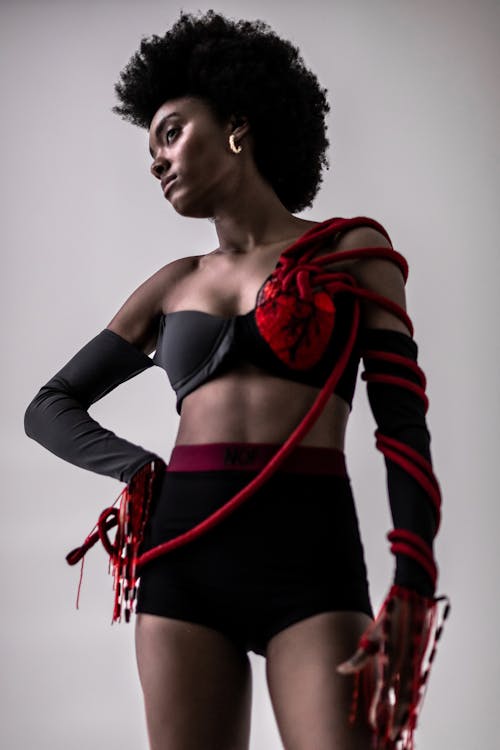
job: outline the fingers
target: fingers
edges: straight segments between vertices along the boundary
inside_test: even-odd
[[[360,639],[359,647],[352,657],[338,666],[336,671],[342,674],[351,674],[360,672],[372,661],[376,677],[374,688],[368,711],[368,720],[377,737],[386,741],[397,741],[408,720],[413,698],[414,673],[411,649],[410,620],[407,612],[402,612],[398,604],[392,601],[388,603],[381,618],[370,626]]]
[[[408,729],[411,723],[411,713],[415,708],[418,701],[420,664],[421,660],[421,636],[422,624],[419,620],[419,615],[403,603],[398,602],[385,627],[387,664],[386,678],[387,684],[392,691],[393,702],[391,719],[388,728],[388,737],[393,741],[399,740],[403,732]]]
[[[381,623],[373,622],[360,638],[358,648],[352,657],[337,666],[337,672],[341,674],[352,674],[360,671],[366,667],[373,655],[377,653],[380,647]]]
[[[377,618],[362,635],[356,652],[348,659],[336,667],[339,674],[355,674],[364,670],[363,677],[368,675],[367,667],[371,665],[374,669],[375,682],[368,693],[369,698],[366,702],[369,723],[373,730],[377,748],[394,749],[402,742],[405,747],[411,746],[421,697],[422,665],[430,637],[432,626],[432,612],[427,611],[425,601],[423,605],[418,598],[392,596],[385,601]],[[359,693],[359,683],[356,684],[356,697]]]
[[[381,650],[375,661],[375,685],[373,694],[368,713],[368,720],[377,737],[387,738],[388,734],[388,730],[392,720],[394,705],[394,693],[388,675],[388,659],[386,649],[387,643],[380,643]]]
[[[360,646],[351,658],[337,666],[337,671],[341,674],[352,674],[360,671],[365,668],[371,659],[379,650],[380,645],[378,640],[370,640],[365,635],[360,640]],[[373,639],[373,632],[371,635]]]
[[[371,663],[374,668],[375,683],[368,710],[369,723],[378,739],[385,743],[398,741],[403,731],[408,728],[410,713],[415,702],[414,645],[412,641],[412,617],[409,611],[398,602],[390,601],[384,609],[382,616],[372,623],[362,636],[357,650],[350,658],[337,666],[337,673],[346,675],[359,673]]]
[[[364,649],[358,649],[351,658],[337,666],[336,671],[341,674],[352,674],[358,672],[366,666],[371,657]]]

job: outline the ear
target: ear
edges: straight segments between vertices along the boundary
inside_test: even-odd
[[[246,116],[242,115],[232,115],[229,120],[228,129],[228,135],[233,134],[235,135],[236,141],[247,135],[251,132],[250,124]]]

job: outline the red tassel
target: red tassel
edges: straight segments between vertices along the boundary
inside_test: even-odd
[[[78,586],[77,591],[76,605],[76,609],[79,609],[79,603],[81,590],[83,579],[84,561],[84,557],[82,557],[81,562],[80,574]]]
[[[377,617],[360,639],[358,647],[373,654],[376,661],[377,680],[369,703],[368,720],[373,730],[374,750],[414,750],[414,734],[426,689],[431,666],[435,658],[437,645],[450,610],[448,597],[426,598],[413,591],[397,585],[393,585],[381,608]],[[400,687],[406,690],[405,673],[408,658],[411,658],[411,668],[409,698],[410,705],[401,722],[402,726],[397,737],[393,739],[394,729],[394,711],[397,698],[394,694]],[[356,677],[349,720],[352,725],[358,712],[360,689],[360,680],[368,676],[368,672],[374,666],[370,661],[368,666]],[[409,626],[411,645],[410,650],[401,638],[395,641],[395,635],[408,633]],[[446,603],[438,624],[438,605],[442,601]],[[394,616],[398,617],[397,628],[394,623]],[[391,655],[389,662],[389,642]]]
[[[110,555],[110,562],[113,578],[113,588],[115,593],[112,622],[121,622],[122,614],[128,623],[135,608],[137,592],[137,562],[152,499],[155,478],[158,474],[155,470],[155,462],[151,461],[139,470],[122,492],[119,509],[111,508],[101,514],[98,526],[100,538]],[[117,529],[113,544],[107,536],[105,524],[110,514],[117,519]]]
[[[78,609],[83,573],[83,563],[86,552],[100,540],[109,556],[108,572],[113,576],[114,603],[113,607],[112,622],[120,622],[123,614],[127,623],[134,610],[137,592],[137,564],[156,481],[167,467],[161,458],[150,462],[137,471],[128,484],[121,492],[112,506],[101,512],[97,524],[81,546],[71,551],[66,557],[68,564],[73,565],[81,560],[82,564],[78,588],[76,605]],[[117,526],[114,542],[109,539],[108,532]]]

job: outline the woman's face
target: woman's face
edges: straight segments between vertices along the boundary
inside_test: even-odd
[[[165,102],[157,111],[150,124],[149,135],[150,152],[154,160],[150,171],[159,181],[159,186],[178,213],[185,216],[204,218],[214,216],[225,195],[234,195],[238,170],[234,160],[238,157],[229,148],[228,136],[234,131],[229,122],[225,127],[219,123],[206,103],[195,97],[182,97]]]

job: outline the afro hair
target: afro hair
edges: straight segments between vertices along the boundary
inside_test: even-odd
[[[290,42],[282,39],[263,21],[234,20],[210,10],[200,16],[182,12],[175,24],[162,36],[155,35],[142,38],[139,49],[121,72],[115,90],[120,102],[112,111],[135,125],[148,129],[155,113],[166,101],[185,96],[198,97],[207,103],[220,123],[226,123],[232,115],[244,115],[250,124],[254,145],[253,156],[258,170],[273,188],[280,200],[290,212],[298,212],[311,205],[322,180],[322,164],[328,169],[325,115],[331,110],[326,98],[327,90],[321,88],[315,75],[307,69],[297,47]]]

